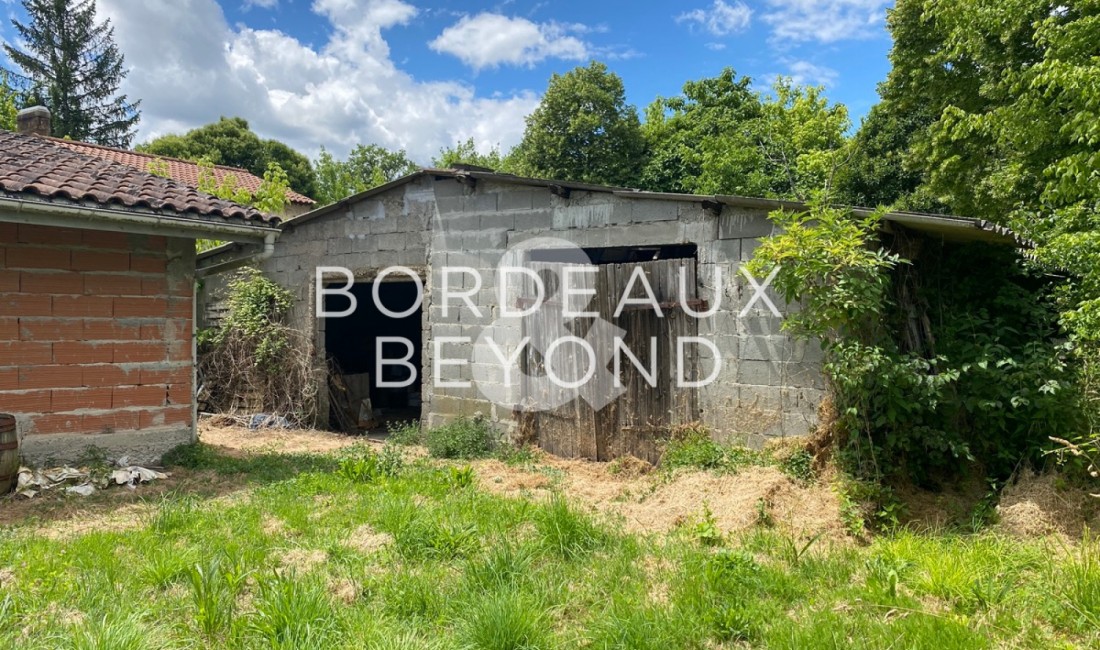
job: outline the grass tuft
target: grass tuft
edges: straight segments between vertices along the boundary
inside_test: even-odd
[[[465,647],[474,650],[547,650],[556,646],[551,633],[549,620],[543,609],[522,593],[517,591],[504,591],[480,601],[477,607],[471,608],[459,627],[459,638]]]
[[[535,514],[535,524],[544,548],[566,559],[573,560],[608,542],[608,535],[594,524],[590,518],[576,510],[560,495],[555,495]]]

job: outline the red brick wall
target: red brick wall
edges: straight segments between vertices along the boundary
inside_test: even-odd
[[[192,418],[192,309],[193,283],[191,271],[169,273],[171,247],[164,237],[0,223],[0,412],[20,415],[23,435],[95,433],[190,427]]]

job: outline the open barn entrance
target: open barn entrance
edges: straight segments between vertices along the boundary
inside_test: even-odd
[[[373,282],[359,282],[348,291],[357,299],[357,309],[347,317],[326,319],[324,336],[325,347],[330,364],[330,426],[349,432],[384,430],[385,424],[392,421],[419,420],[421,416],[422,373],[422,305],[408,315],[398,318],[388,315],[380,310],[373,297]],[[403,313],[417,303],[418,287],[413,281],[384,281],[379,284],[379,300],[390,312]],[[325,308],[329,311],[339,311],[348,308],[348,298],[337,294],[325,295]],[[380,348],[383,360],[407,359],[413,370],[403,364],[389,363],[378,366]]]
[[[583,259],[577,259],[577,249],[530,251],[527,264],[544,281],[547,296],[542,308],[524,321],[525,335],[536,341],[554,332],[571,334],[589,341],[600,356],[596,377],[605,377],[596,392],[607,392],[607,399],[568,398],[570,393],[548,380],[547,360],[535,346],[530,347],[524,360],[525,398],[532,403],[553,405],[521,416],[525,436],[555,455],[605,461],[629,454],[656,463],[660,452],[660,442],[676,427],[698,419],[696,389],[685,385],[697,378],[698,358],[693,349],[685,352],[683,361],[687,381],[681,387],[674,372],[679,339],[698,336],[697,319],[684,313],[685,303],[697,311],[706,307],[697,298],[695,244],[584,249]],[[598,312],[598,317],[574,317],[564,312],[562,286],[568,268],[572,290],[593,296],[585,311]],[[625,293],[634,298],[643,297],[642,283],[631,279],[641,273],[663,312],[660,316],[648,306],[631,305],[615,316],[619,299]],[[630,362],[614,363],[615,335],[639,360],[655,359],[649,377]],[[565,352],[564,371],[572,376],[580,376],[587,360],[575,353]],[[679,278],[684,275],[686,295],[680,296]],[[574,303],[570,312],[581,311]],[[610,392],[607,383],[617,387]]]

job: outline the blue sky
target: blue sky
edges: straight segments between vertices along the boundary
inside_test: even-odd
[[[131,72],[123,90],[144,101],[140,139],[196,126],[229,114],[246,117],[263,136],[279,138],[313,156],[323,146],[339,155],[358,142],[404,148],[423,164],[443,146],[472,136],[481,148],[515,145],[523,131],[523,118],[536,104],[552,72],[564,72],[593,58],[604,62],[624,79],[629,101],[641,110],[657,96],[676,94],[686,80],[715,75],[728,65],[753,78],[763,90],[777,74],[793,76],[798,82],[825,85],[830,99],[847,104],[855,124],[877,100],[876,85],[886,76],[890,43],[883,19],[888,3],[882,0],[689,0],[682,2],[604,2],[516,0],[463,2],[435,0],[98,0],[100,15],[111,18]],[[18,2],[4,0],[9,15],[20,15]],[[7,41],[13,33],[6,21],[0,31]]]

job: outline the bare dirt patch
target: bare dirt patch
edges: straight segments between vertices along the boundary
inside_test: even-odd
[[[1038,474],[1026,471],[1004,489],[997,509],[1000,519],[998,526],[1003,532],[1018,538],[1030,538],[1051,535],[1065,536],[1070,539],[1080,539],[1086,528],[1095,530],[1100,524],[1100,500],[1090,496],[1086,491],[1070,486],[1060,485],[1061,481],[1057,475],[1052,473]]]
[[[762,509],[779,529],[805,539],[818,535],[839,539],[847,536],[840,515],[840,503],[834,492],[826,484],[801,485],[777,469],[769,467],[749,467],[735,474],[716,474],[705,472],[678,473],[670,477],[660,473],[641,475],[631,472],[613,473],[612,464],[560,459],[543,456],[536,468],[511,467],[496,460],[477,461],[475,465],[483,488],[502,495],[541,497],[558,489],[569,498],[595,511],[621,518],[627,531],[645,533],[667,532],[703,517],[704,508],[709,509],[717,527],[725,534],[747,530],[757,524]]]

